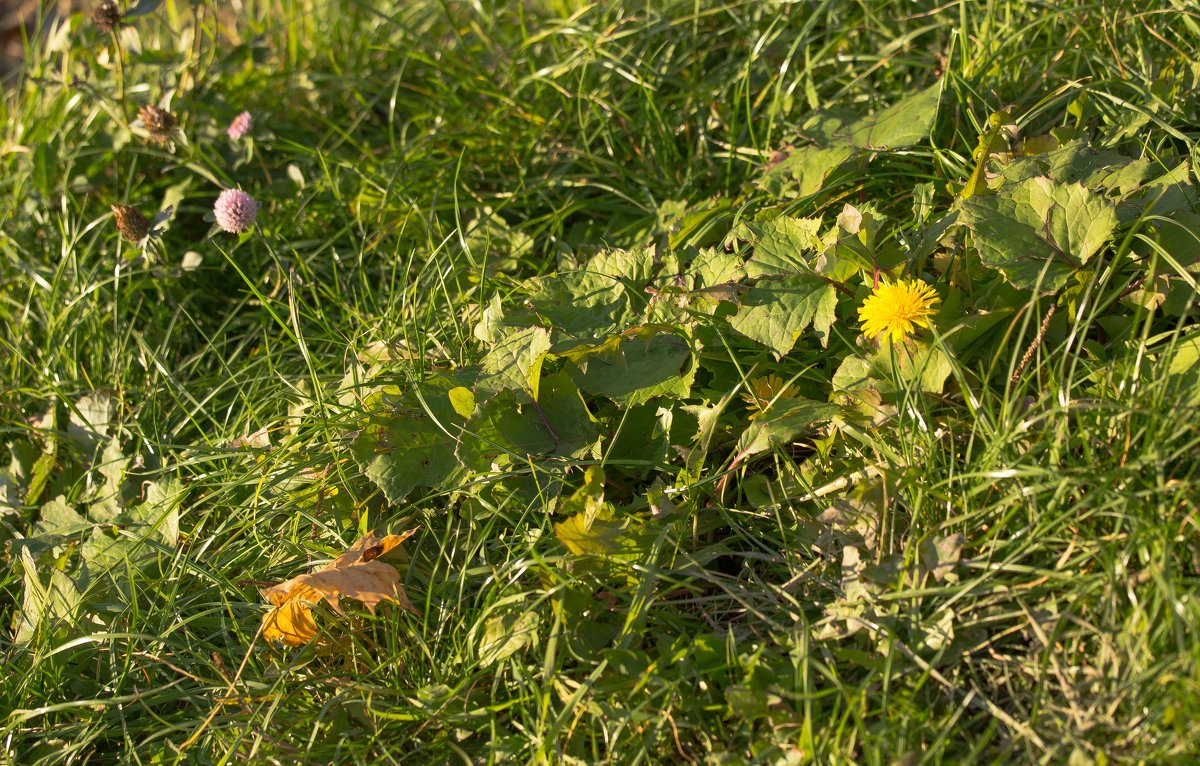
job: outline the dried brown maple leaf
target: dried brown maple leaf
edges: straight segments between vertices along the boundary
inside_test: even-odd
[[[400,575],[393,566],[375,559],[387,553],[417,531],[413,529],[398,535],[390,535],[380,538],[371,533],[365,535],[334,561],[317,571],[297,577],[261,591],[276,607],[264,616],[262,634],[268,640],[298,646],[308,642],[317,634],[317,628],[308,605],[324,600],[338,613],[346,616],[339,603],[342,596],[361,601],[373,615],[377,605],[384,600],[392,600],[411,612],[417,613],[400,584]]]

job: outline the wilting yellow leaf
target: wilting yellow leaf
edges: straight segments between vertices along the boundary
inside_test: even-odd
[[[411,612],[416,612],[400,583],[400,575],[394,567],[376,559],[391,550],[417,531],[413,529],[398,535],[390,535],[380,538],[371,533],[360,539],[342,555],[318,571],[296,577],[261,592],[277,607],[265,615],[262,634],[268,640],[298,646],[311,640],[317,632],[309,604],[324,600],[339,614],[345,615],[339,603],[342,596],[358,600],[374,615],[377,604],[385,600],[392,600]]]

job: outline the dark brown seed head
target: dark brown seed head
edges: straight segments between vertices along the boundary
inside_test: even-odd
[[[150,136],[151,140],[157,143],[164,143],[169,139],[176,125],[176,119],[171,113],[153,104],[149,104],[139,108],[138,115]]]
[[[116,4],[113,0],[100,0],[95,6],[93,10],[92,18],[95,25],[101,32],[110,32],[117,28],[121,21],[121,15]]]
[[[111,209],[115,217],[118,230],[126,239],[136,242],[146,237],[150,230],[151,223],[148,219],[133,207],[120,204],[111,204]]]

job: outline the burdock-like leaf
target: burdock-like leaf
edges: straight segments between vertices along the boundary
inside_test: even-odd
[[[793,276],[780,280],[764,280],[744,295],[738,314],[729,321],[734,330],[767,346],[778,358],[789,352],[802,332],[811,324],[822,340],[832,323],[837,300],[836,289],[832,284],[815,277]]]
[[[873,152],[902,147],[919,142],[929,134],[940,101],[941,87],[939,83],[893,105],[851,123],[846,122],[844,116],[825,112],[819,113],[806,122],[801,132],[814,141],[811,145],[784,149],[776,155],[761,177],[759,184],[770,193],[778,197],[790,194],[805,196],[820,191],[831,172],[852,158]]]
[[[824,424],[841,413],[841,408],[835,404],[804,399],[780,398],[771,406],[767,417],[759,417],[744,431],[738,442],[737,461],[770,449],[772,444],[785,445],[796,439],[799,435]]]
[[[1047,177],[1033,177],[1003,188],[1000,194],[985,196],[974,196],[962,202],[962,219],[971,231],[983,262],[1001,272],[1014,287],[1037,290],[1042,294],[1052,293],[1064,285],[1071,274],[1081,269],[1108,239],[1118,222],[1113,204],[1079,184],[1060,185]]]
[[[630,534],[632,523],[629,519],[621,519],[597,517],[589,523],[582,513],[555,524],[556,536],[570,552],[579,555],[618,555],[636,550],[636,541]]]
[[[480,664],[485,667],[501,661],[511,656],[537,640],[538,614],[532,610],[521,614],[510,613],[487,620],[479,646]]]
[[[744,240],[752,244],[754,252],[750,260],[745,264],[744,271],[747,276],[753,277],[812,273],[816,252],[823,246],[818,232],[821,221],[817,218],[800,219],[787,216],[781,216],[772,220],[761,222],[743,222],[730,234],[730,239]]]
[[[496,340],[484,358],[482,371],[477,384],[477,391],[492,396],[502,390],[520,391],[535,400],[538,396],[541,366],[546,352],[550,347],[550,332],[540,327],[531,327],[520,330],[510,330]]]
[[[309,604],[324,601],[339,614],[346,616],[339,603],[342,597],[358,600],[374,615],[377,605],[386,600],[394,601],[411,612],[417,613],[401,585],[399,572],[392,566],[377,559],[391,550],[417,531],[413,529],[398,535],[376,536],[372,533],[365,535],[338,558],[318,571],[299,576],[262,591],[275,607],[264,618],[263,636],[270,641],[279,641],[294,647],[308,642],[317,634],[316,625],[311,615]]]
[[[23,549],[20,554],[25,588],[22,608],[14,617],[14,644],[24,645],[33,637],[39,624],[45,621],[50,628],[56,630],[75,619],[82,597],[77,587],[70,577],[56,568],[50,568],[50,580],[48,584],[43,583],[34,560],[28,549]]]
[[[792,150],[784,159],[772,166],[764,173],[761,183],[764,189],[778,197],[795,189],[794,195],[804,197],[819,191],[828,175],[835,169],[857,154],[855,147],[848,142],[841,142],[829,147],[809,146]]]
[[[520,463],[530,455],[550,454],[577,457],[587,453],[599,435],[580,393],[566,374],[560,372],[549,376],[543,381],[538,402],[521,402],[516,392],[505,391],[477,407],[474,415],[466,424],[456,455],[463,465],[476,472],[487,472],[494,461],[507,454]]]
[[[571,369],[572,380],[585,392],[609,397],[622,408],[634,407],[656,396],[663,396],[682,399],[689,394],[697,370],[689,343],[678,335],[648,329],[629,339],[621,338],[598,347],[575,354],[576,366]]]
[[[382,489],[389,502],[398,503],[417,485],[435,487],[448,478],[459,466],[454,456],[460,430],[465,418],[456,411],[447,393],[454,388],[454,383],[446,378],[434,377],[419,384],[402,397],[384,397],[383,402],[392,406],[372,413],[361,432],[351,445],[351,451],[363,472]]]
[[[927,538],[921,542],[919,549],[921,565],[925,572],[929,573],[937,583],[946,580],[952,583],[957,582],[958,579],[954,572],[959,563],[965,542],[965,537],[962,532],[951,535]]]
[[[928,136],[940,101],[942,86],[938,83],[891,106],[859,120],[850,127],[850,138],[854,145],[861,148],[877,150],[907,146],[918,142]]]

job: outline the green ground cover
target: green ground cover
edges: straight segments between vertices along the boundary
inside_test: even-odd
[[[87,8],[30,39],[25,71],[7,84],[0,141],[0,363],[3,367],[0,558],[0,759],[16,763],[1187,763],[1200,746],[1199,325],[1197,321],[1200,14],[1191,3],[683,2],[199,2]],[[217,197],[230,188],[253,197],[239,212]],[[245,110],[254,121],[243,136],[226,128]]]

